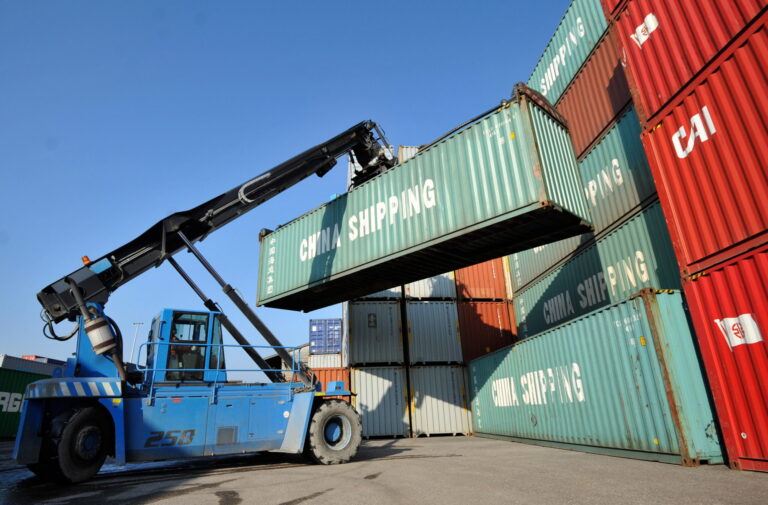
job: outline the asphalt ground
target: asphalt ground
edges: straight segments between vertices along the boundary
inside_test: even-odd
[[[768,504],[768,474],[733,471],[722,465],[688,468],[674,465],[590,454],[474,437],[433,437],[429,438],[365,441],[355,461],[345,465],[323,466],[310,464],[296,456],[266,453],[261,454],[135,465],[120,467],[108,465],[91,481],[75,486],[63,487],[46,483],[7,459],[8,447],[0,447],[0,457],[5,458],[5,464],[0,463],[0,502],[11,504],[99,504],[217,505],[382,504],[611,504]]]

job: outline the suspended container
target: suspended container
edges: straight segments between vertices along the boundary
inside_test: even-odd
[[[595,47],[608,26],[599,0],[573,0],[558,25],[555,32],[537,63],[527,83],[528,86],[539,91],[552,103],[556,103],[581,66]]]
[[[411,426],[412,436],[451,435],[469,435],[471,431],[471,421],[466,382],[466,368],[461,366],[421,366],[409,368],[410,382],[410,398]]]
[[[402,329],[399,302],[350,302],[348,306],[349,344],[349,362],[353,365],[378,364],[403,364],[404,360],[402,344]]]
[[[363,437],[410,437],[409,424],[408,402],[405,373],[405,369],[401,367],[370,367],[368,368],[352,368],[351,372],[352,380],[352,391],[357,394],[352,399],[353,405],[361,416]]]
[[[620,114],[625,110],[631,99],[624,68],[621,62],[621,53],[616,40],[615,30],[609,28],[557,103],[556,108],[568,121],[570,134],[578,160],[595,141],[610,128]]]
[[[702,273],[683,283],[716,409],[730,466],[737,469],[768,471],[768,345],[765,340],[768,336],[768,244],[758,249]]]
[[[623,300],[639,290],[648,287],[663,289],[680,289],[681,284],[665,222],[659,204],[654,203],[635,214],[579,252],[574,257],[517,293],[514,303],[519,338],[525,338],[549,329],[597,309]]]
[[[603,454],[691,465],[723,462],[718,438],[680,292],[657,293],[645,289],[638,297],[605,308],[474,361],[469,366],[474,432],[479,435]]]
[[[420,151],[417,155],[271,233],[262,235],[258,305],[306,311],[477,263],[588,231],[588,210],[583,197],[572,146],[557,112],[534,92],[518,84],[514,100]]]
[[[471,301],[461,301],[457,304],[461,339],[462,354],[465,363],[496,350],[510,345],[516,341],[516,331],[514,321],[514,311],[511,304],[507,302]]]
[[[464,300],[505,300],[507,297],[506,274],[504,269],[503,258],[499,258],[481,263],[455,271],[455,281],[458,298]]]
[[[600,233],[621,220],[656,195],[656,189],[640,137],[641,130],[634,107],[630,107],[610,130],[588,153],[578,165],[588,205],[591,210],[596,233]],[[514,254],[509,257],[513,291],[518,291],[594,238],[590,233]]]
[[[696,81],[657,126],[644,134],[643,139],[683,275],[688,276],[744,253],[766,239],[768,226],[768,129],[765,116],[768,109],[768,94],[765,89],[768,77],[768,38],[765,27],[768,15],[763,15],[759,24],[741,38]]]
[[[406,312],[408,320],[408,334],[409,356],[411,364],[438,363],[462,363],[461,341],[458,329],[458,315],[455,302],[435,301],[406,302]]]
[[[652,118],[742,31],[761,11],[767,4],[765,0],[631,0],[616,18],[616,27],[633,83],[635,99],[640,106],[641,118],[644,122]]]
[[[432,298],[437,299],[456,299],[456,289],[453,272],[449,272],[413,282],[405,285],[405,298],[428,299]]]

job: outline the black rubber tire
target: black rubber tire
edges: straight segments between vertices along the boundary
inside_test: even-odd
[[[113,446],[111,420],[106,412],[101,407],[86,407],[75,412],[64,427],[58,446],[58,464],[63,480],[72,483],[77,483],[85,481],[93,477],[100,469]]]
[[[357,454],[362,438],[362,427],[360,417],[351,405],[342,400],[324,400],[314,413],[310,422],[304,452],[305,456],[320,464],[328,465],[345,463],[349,461]],[[330,426],[337,427],[340,434],[337,440],[330,440],[326,435],[326,429]]]

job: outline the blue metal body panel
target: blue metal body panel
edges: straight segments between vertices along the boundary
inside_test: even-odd
[[[111,359],[93,353],[87,335],[81,330],[78,336],[78,354],[67,366],[66,378],[41,380],[28,386],[14,456],[19,463],[28,464],[38,462],[42,440],[40,434],[46,414],[54,416],[75,406],[100,404],[113,420],[115,439],[115,459],[118,464],[137,462],[272,450],[295,453],[303,451],[307,429],[316,403],[315,396],[334,395],[351,395],[343,381],[329,382],[326,392],[305,391],[301,383],[257,383],[227,382],[226,371],[221,368],[225,347],[240,347],[221,344],[217,313],[181,311],[166,309],[153,321],[148,344],[142,345],[146,359],[143,367],[144,383],[133,386],[120,381]],[[201,368],[190,369],[172,366],[176,355],[169,349],[174,345],[180,346],[181,352],[194,346],[204,359]],[[189,316],[197,322],[196,337],[181,342],[171,341],[171,325],[178,323],[178,315]],[[208,324],[203,342],[203,324]],[[185,377],[185,372],[198,374]]]

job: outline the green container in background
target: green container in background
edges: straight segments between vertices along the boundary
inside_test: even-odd
[[[297,310],[310,310],[413,281],[589,231],[589,209],[584,198],[571,142],[555,111],[536,94],[519,85],[514,100],[420,152],[416,156],[261,238],[258,305]]]
[[[600,308],[623,300],[642,288],[681,289],[679,273],[666,223],[657,199],[647,206],[606,232],[567,261],[525,288],[515,294],[514,304],[519,338],[531,336]]]
[[[15,437],[18,429],[23,398],[27,385],[33,382],[44,379],[49,378],[49,376],[14,370],[0,368],[0,437]]]
[[[566,11],[533,71],[527,83],[528,86],[539,91],[552,103],[556,103],[600,39],[608,26],[599,0],[573,0]]]
[[[622,456],[692,465],[702,462],[721,463],[722,457],[712,413],[680,293],[676,291],[658,292],[647,288],[631,299],[607,307],[471,362],[469,368],[474,430],[477,435],[506,438],[524,442]]]
[[[635,109],[632,105],[600,142],[578,164],[586,198],[591,211],[595,234],[601,233],[656,195],[656,189],[640,138],[641,128]],[[509,257],[512,285],[515,292],[520,290],[594,238],[594,234],[585,234],[580,237],[571,238],[513,254]]]

